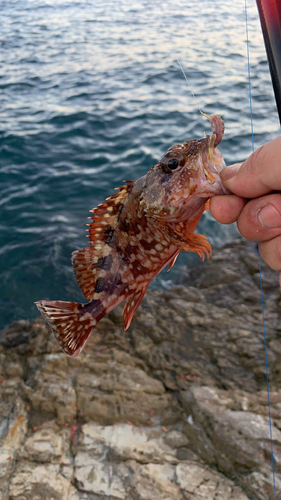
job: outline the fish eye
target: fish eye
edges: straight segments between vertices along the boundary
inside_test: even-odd
[[[178,151],[169,150],[162,158],[159,163],[164,173],[168,173],[170,174],[174,171],[180,166],[183,166],[185,163],[185,158],[183,154]]]
[[[174,170],[178,167],[179,163],[179,159],[177,158],[173,158],[169,160],[168,159],[167,166],[170,170]]]

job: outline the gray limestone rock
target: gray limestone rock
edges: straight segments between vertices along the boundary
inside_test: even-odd
[[[123,331],[121,305],[99,323],[84,352],[77,358],[71,359],[63,354],[42,318],[14,323],[0,333],[0,500],[269,500],[273,499],[273,490],[262,320],[257,257],[252,246],[240,240],[219,250],[206,262],[195,261],[190,273],[183,272],[178,285],[168,290],[149,290],[136,314],[128,331]],[[281,498],[281,372],[280,368],[281,334],[281,298],[277,274],[263,265],[266,312],[267,348],[271,398],[273,449],[277,498]]]
[[[193,387],[190,391],[182,393],[182,402],[188,416],[184,428],[192,446],[206,462],[215,465],[223,472],[236,478],[242,484],[249,495],[257,494],[259,499],[266,498],[269,491],[273,489],[273,483],[269,484],[271,465],[271,447],[269,421],[267,417],[249,411],[233,410],[228,407],[232,395],[230,391],[223,391],[216,388],[204,387]],[[281,470],[280,466],[281,452],[281,432],[273,425],[272,434],[274,451],[275,473],[276,482],[281,485]],[[259,489],[253,480],[254,476],[259,478]]]

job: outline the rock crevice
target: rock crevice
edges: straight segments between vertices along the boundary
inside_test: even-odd
[[[258,259],[253,246],[240,240],[217,251],[208,262],[196,264],[188,275],[183,268],[182,283],[168,290],[149,290],[128,331],[123,331],[122,306],[118,307],[99,323],[84,352],[78,358],[70,359],[61,352],[50,331],[41,318],[31,321],[19,321],[0,332],[0,500],[164,500],[273,500],[273,489],[259,277]],[[280,294],[277,274],[264,265],[263,274],[271,403],[273,446],[277,498],[281,497],[281,379],[279,358],[281,350]]]

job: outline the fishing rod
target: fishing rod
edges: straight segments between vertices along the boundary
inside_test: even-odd
[[[260,19],[269,66],[276,103],[280,124],[281,124],[281,0],[256,0]],[[276,492],[275,473],[271,416],[270,398],[268,369],[265,322],[263,288],[262,280],[261,259],[258,242],[258,251],[260,275],[261,296],[263,321],[264,339],[266,374],[268,402],[269,422],[270,437],[273,481],[273,490],[274,500],[276,500]],[[254,151],[253,130],[253,123],[250,76],[248,27],[247,20],[247,6],[245,1],[246,26],[247,34],[248,60],[249,82],[250,106],[251,110],[252,136],[253,149]]]
[[[258,8],[267,55],[271,76],[275,97],[280,123],[281,125],[281,0],[256,0]]]

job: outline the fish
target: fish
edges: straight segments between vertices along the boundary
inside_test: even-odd
[[[117,189],[116,193],[92,210],[91,222],[89,226],[89,246],[72,252],[72,263],[76,280],[88,303],[82,304],[74,302],[43,300],[35,302],[39,310],[51,328],[63,351],[70,357],[77,357],[83,350],[89,338],[99,321],[119,304],[126,300],[123,313],[124,323],[124,331],[128,329],[152,279],[167,265],[171,269],[181,251],[194,252],[203,259],[212,253],[212,247],[204,235],[194,233],[201,216],[208,207],[210,198],[215,195],[228,193],[221,183],[220,173],[225,166],[224,158],[217,148],[223,137],[224,131],[224,120],[218,115],[207,116],[203,113],[211,123],[211,134],[199,139],[193,139],[171,146],[158,162],[142,177],[135,181],[127,181]]]

